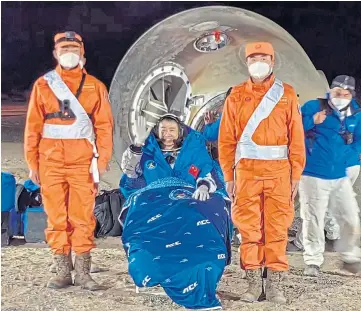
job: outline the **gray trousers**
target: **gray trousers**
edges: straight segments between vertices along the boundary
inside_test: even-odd
[[[325,219],[324,229],[326,232],[326,237],[330,240],[335,240],[340,239],[340,227],[336,220],[336,218],[332,215],[331,210],[337,209],[335,200],[331,196],[328,208],[326,212]],[[350,179],[353,186],[356,181],[360,172],[360,165],[358,165],[347,168],[347,175]],[[303,241],[302,224],[297,231],[295,239],[293,243],[299,248],[303,250]]]
[[[304,249],[304,261],[306,265],[312,265],[321,266],[324,260],[323,256],[325,248],[325,237],[324,233],[326,212],[330,208],[330,214],[335,218],[337,223],[340,227],[340,239],[336,245],[336,249],[341,255],[344,262],[348,263],[361,262],[360,235],[360,226],[359,209],[352,186],[351,179],[347,177],[333,180],[328,180],[307,176],[301,176],[299,191],[300,195],[300,209],[302,221],[302,238]],[[333,201],[335,204],[328,204]]]

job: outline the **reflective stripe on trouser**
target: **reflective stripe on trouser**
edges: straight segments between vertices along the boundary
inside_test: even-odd
[[[351,263],[360,261],[361,253],[359,246],[360,242],[360,228],[359,209],[352,186],[350,179],[346,177],[334,180],[328,180],[307,176],[302,176],[300,181],[299,194],[300,192],[301,214],[303,222],[303,232],[304,260],[305,264],[321,266],[324,260],[323,254],[325,249],[324,222],[325,216],[330,199],[335,200],[336,208],[331,210],[331,214],[335,217],[337,222],[340,226],[340,239],[336,246],[337,250],[341,253],[342,260],[348,263]]]
[[[67,168],[61,167],[55,167],[46,163],[40,165],[40,173],[41,191],[44,208],[48,218],[48,225],[45,231],[46,239],[54,254],[68,254],[71,248],[77,254],[89,252],[94,246],[94,231],[96,223],[94,215],[94,206],[96,193],[91,175],[89,172],[89,165],[82,167],[71,167]]]
[[[232,207],[232,218],[233,222],[238,229],[242,237],[241,252],[241,265],[243,269],[257,269],[263,266],[275,271],[284,271],[288,270],[288,262],[286,254],[286,249],[288,237],[288,229],[292,223],[294,214],[294,210],[291,201],[290,178],[289,176],[266,180],[246,180],[237,175],[236,182],[236,195],[234,204]]]

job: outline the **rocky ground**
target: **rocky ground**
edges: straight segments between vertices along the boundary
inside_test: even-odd
[[[15,245],[1,249],[1,308],[5,311],[94,311],[98,310],[123,311],[173,310],[182,308],[173,304],[167,297],[159,296],[151,296],[142,292],[137,294],[133,283],[127,272],[127,261],[121,246],[119,238],[109,238],[97,241],[98,247],[94,252],[94,260],[105,270],[93,276],[105,287],[101,292],[90,293],[75,287],[59,291],[47,289],[45,285],[51,274],[48,269],[51,263],[51,256],[50,251],[45,245],[31,244],[25,244],[20,240],[15,241]],[[314,310],[318,311],[361,310],[361,278],[347,275],[338,269],[339,264],[337,255],[333,253],[327,253],[321,276],[317,279],[302,277],[303,262],[301,253],[289,254],[291,270],[283,285],[288,299],[288,304],[284,306],[273,305],[265,302],[252,304],[247,304],[238,300],[240,295],[246,288],[246,282],[241,277],[241,272],[238,266],[238,254],[234,251],[232,264],[228,268],[222,279],[219,290],[224,309],[229,311],[248,310],[265,310],[269,311],[284,310]],[[27,179],[27,170],[23,155],[23,133],[24,117],[7,117],[2,119],[1,129],[2,135],[2,171],[12,172],[19,182]],[[107,173],[101,184],[101,188],[114,188],[118,186],[120,173],[117,164],[113,162],[111,172]],[[360,180],[356,186],[356,191],[360,193]]]
[[[116,311],[181,310],[179,306],[175,305],[165,296],[153,296],[143,292],[137,294],[133,283],[127,272],[127,262],[118,237],[97,242],[100,247],[94,251],[94,259],[105,270],[92,276],[104,286],[104,290],[92,293],[73,287],[63,290],[51,290],[44,287],[51,273],[47,271],[51,263],[51,257],[50,250],[44,246],[32,245],[14,246],[2,249],[2,258],[1,262],[2,278],[1,286],[2,296],[1,308],[5,311],[90,311],[103,310]],[[224,309],[229,311],[248,310],[265,310],[269,311],[284,310],[315,310],[324,311],[355,310],[359,311],[361,307],[361,278],[346,275],[338,270],[338,260],[335,254],[328,254],[321,276],[317,279],[302,277],[303,262],[301,254],[290,254],[291,271],[284,283],[284,287],[288,300],[288,304],[284,306],[275,305],[265,302],[250,304],[244,303],[238,300],[241,293],[246,290],[246,281],[240,277],[241,273],[237,264],[239,255],[234,251],[234,261],[227,269],[224,275],[219,289]]]

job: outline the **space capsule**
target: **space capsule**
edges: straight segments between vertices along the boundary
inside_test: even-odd
[[[149,126],[154,125],[159,117],[169,111],[176,112],[189,126],[200,131],[204,125],[202,115],[209,110],[217,110],[221,112],[227,90],[249,78],[245,62],[244,51],[246,43],[258,41],[270,41],[275,49],[275,75],[284,82],[292,85],[298,94],[301,105],[308,100],[323,96],[328,89],[328,83],[322,71],[317,70],[299,43],[284,29],[269,19],[250,11],[234,7],[220,6],[207,6],[184,11],[169,17],[154,26],[142,35],[130,48],[121,61],[114,75],[110,89],[110,98],[115,125],[114,136],[114,152],[117,162],[120,163],[122,154],[134,138],[137,116],[144,115]]]

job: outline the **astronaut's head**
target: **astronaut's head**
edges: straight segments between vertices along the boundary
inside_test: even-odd
[[[171,150],[175,148],[179,147],[181,141],[183,137],[183,125],[179,118],[175,115],[171,114],[166,114],[159,119],[157,124],[154,129],[154,133],[158,141],[161,145],[161,149]]]

